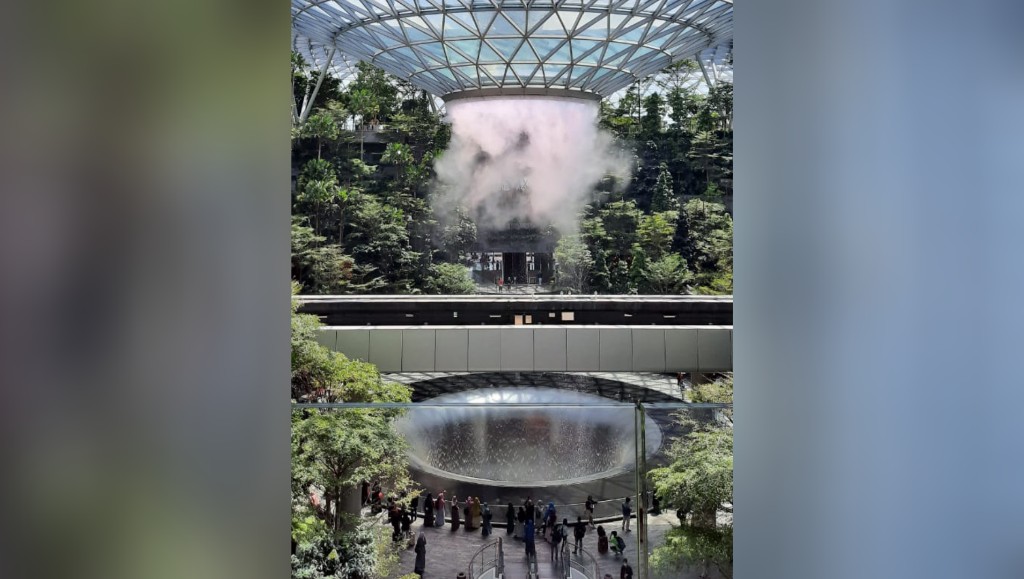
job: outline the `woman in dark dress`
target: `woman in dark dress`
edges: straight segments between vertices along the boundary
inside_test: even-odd
[[[419,534],[415,547],[416,557],[414,569],[415,573],[422,577],[425,569],[426,543],[425,537],[422,531]]]
[[[604,529],[600,524],[597,528],[598,542],[598,554],[606,554],[608,551],[608,538]]]
[[[424,521],[423,526],[428,527],[433,527],[434,525],[435,507],[432,493],[428,493],[424,505]]]
[[[506,535],[512,535],[515,531],[516,515],[515,510],[512,503],[510,501],[507,505],[506,516],[507,527],[506,528]]]
[[[467,497],[466,504],[463,511],[465,519],[464,525],[466,531],[470,531],[474,529],[472,515],[471,511],[472,497]]]
[[[515,529],[514,539],[523,539],[523,529],[525,525],[527,519],[524,507],[519,507],[517,516],[518,524]]]
[[[451,502],[450,510],[451,514],[452,522],[451,531],[457,531],[460,525],[460,511],[457,500],[457,496],[453,496]]]
[[[489,507],[485,501],[482,506],[481,516],[482,526],[482,536],[486,537],[490,536],[492,527],[491,523],[492,519],[492,514]]]

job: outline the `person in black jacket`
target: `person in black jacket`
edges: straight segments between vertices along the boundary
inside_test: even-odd
[[[435,514],[434,505],[434,501],[432,493],[428,493],[425,500],[423,516],[424,520],[423,527],[433,527]]]
[[[620,579],[633,579],[633,571],[627,560],[623,558],[623,563],[620,572]]]
[[[586,534],[587,525],[583,522],[581,517],[578,517],[574,530],[574,554],[582,550],[582,546],[583,540]]]
[[[511,501],[507,505],[506,516],[506,520],[507,524],[506,529],[506,535],[511,535],[515,532],[516,515],[514,507]]]
[[[416,557],[414,571],[417,574],[422,577],[425,569],[426,545],[425,537],[422,531],[419,534],[415,547]]]

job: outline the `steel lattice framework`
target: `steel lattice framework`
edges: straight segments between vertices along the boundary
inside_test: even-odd
[[[455,93],[535,94],[563,90],[606,96],[658,71],[674,61],[694,57],[707,49],[727,45],[732,37],[732,0],[514,0],[292,0],[293,34],[303,42],[337,48],[338,53],[373,64],[439,96],[451,97]],[[303,46],[300,52],[311,53],[311,46]]]
[[[310,68],[318,70],[323,68],[325,63],[327,64],[326,72],[343,82],[356,73],[355,63],[345,55],[338,51],[331,52],[330,48],[321,44],[312,41],[304,37],[293,35],[292,42],[292,49],[302,57]]]

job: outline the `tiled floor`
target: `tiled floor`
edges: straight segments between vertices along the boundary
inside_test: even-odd
[[[461,528],[453,532],[450,527],[421,529],[422,519],[418,519],[413,525],[414,537],[423,530],[427,544],[427,553],[424,579],[456,579],[460,572],[467,572],[470,560],[483,545],[501,537],[504,543],[505,579],[526,579],[526,563],[524,543],[513,539],[503,528],[495,528],[491,537],[483,538],[479,530],[468,532]],[[597,534],[591,529],[584,540],[584,548],[596,559],[599,569],[599,577],[609,574],[618,579],[621,560],[611,554],[597,555]],[[551,561],[551,547],[541,539],[536,544],[538,559],[538,569],[541,579],[557,579],[561,577],[561,563]],[[666,532],[674,521],[674,516],[663,515],[649,519],[648,540],[653,547],[660,545]],[[402,552],[400,565],[392,577],[398,577],[413,570],[416,555],[410,547]],[[637,551],[636,521],[634,519],[632,532],[623,534],[627,541],[626,558],[631,560],[631,565],[637,570],[635,558]],[[687,573],[675,573],[658,577],[678,579],[698,578],[697,570]],[[620,530],[621,522],[604,523],[605,531]]]

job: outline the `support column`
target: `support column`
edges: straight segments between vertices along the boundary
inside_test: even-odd
[[[635,528],[638,540],[637,559],[637,576],[641,579],[648,579],[648,553],[647,520],[648,507],[646,451],[645,412],[641,403],[637,402],[635,413],[636,477],[636,491],[635,510],[637,518]]]
[[[335,47],[330,47],[327,57],[320,71],[317,82],[312,92],[309,96],[308,100],[303,102],[303,106],[299,116],[298,125],[300,126],[305,123],[310,113],[322,82],[333,59],[335,52]]]

